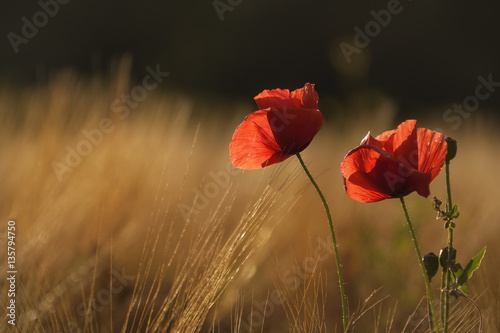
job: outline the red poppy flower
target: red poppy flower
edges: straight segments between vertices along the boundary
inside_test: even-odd
[[[344,185],[347,195],[353,199],[362,202],[374,202],[390,198],[396,198],[407,195],[415,191],[423,197],[428,197],[430,193],[429,185],[438,175],[444,164],[447,152],[447,144],[442,134],[423,128],[416,128],[416,120],[407,120],[398,126],[397,130],[387,131],[375,138],[368,133],[359,146],[348,153],[341,165],[341,171],[344,177]]]
[[[286,89],[265,90],[254,98],[260,110],[248,115],[235,131],[229,148],[231,161],[235,167],[243,169],[256,169],[276,164],[305,149],[310,143],[322,126],[323,117],[317,106],[319,97],[312,84],[307,83],[304,87],[291,92]]]

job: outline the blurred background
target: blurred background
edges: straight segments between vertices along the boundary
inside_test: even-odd
[[[158,64],[172,75],[162,89],[189,91],[248,99],[263,90],[277,87],[295,89],[307,82],[316,83],[321,96],[329,95],[343,100],[361,91],[378,91],[391,97],[397,102],[401,113],[423,112],[437,106],[443,111],[474,93],[478,76],[492,74],[493,81],[500,82],[500,47],[498,41],[500,23],[497,17],[500,6],[497,2],[443,1],[312,1],[214,0],[125,2],[117,1],[75,1],[35,0],[10,3],[0,14],[0,31],[4,36],[0,45],[0,75],[12,85],[44,81],[54,70],[71,67],[84,74],[107,72],[113,59],[127,53],[133,56],[132,78],[138,81],[144,77],[144,67]],[[33,37],[17,43],[18,53],[7,35],[13,33],[23,38],[24,16],[32,23],[34,14],[39,25]],[[500,103],[500,94],[494,94],[480,104],[481,109],[496,108]],[[45,17],[35,15],[44,7],[39,3],[46,3],[54,15]],[[356,40],[357,28],[365,34]]]
[[[328,228],[320,202],[294,158],[263,170],[242,172],[229,165],[228,146],[235,128],[256,107],[252,98],[264,89],[281,88],[296,89],[315,82],[325,120],[323,127],[303,156],[333,209],[354,332],[426,330],[422,281],[400,207],[394,199],[371,205],[358,203],[346,196],[339,168],[343,158],[370,130],[374,135],[396,127],[403,119],[416,117],[419,126],[438,130],[457,139],[460,149],[452,164],[453,198],[461,207],[454,237],[460,263],[465,263],[487,245],[486,259],[470,284],[470,294],[484,313],[484,332],[500,332],[499,241],[499,154],[500,67],[498,4],[457,1],[289,1],[227,0],[144,2],[43,0],[11,3],[0,12],[0,146],[0,221],[17,220],[17,232],[19,332],[108,332],[113,331],[248,332],[241,327],[253,320],[266,332],[340,332],[340,311],[334,257],[330,256],[307,272],[305,264],[321,241],[327,240]],[[407,199],[423,252],[438,252],[446,243],[446,233],[431,207],[431,199],[412,194]],[[474,306],[462,297],[453,311],[453,332],[470,332],[480,323]],[[170,73],[150,91],[143,88],[147,68]],[[444,175],[440,175],[432,185],[432,194],[445,199]],[[275,289],[285,294],[284,302],[262,311]],[[6,252],[0,250],[0,270],[6,272]],[[433,280],[435,296],[439,293],[439,277]],[[0,295],[7,295],[7,284],[0,284]],[[119,273],[121,285],[109,285]],[[12,328],[2,320],[0,332]],[[0,297],[0,307],[6,307],[7,297]]]

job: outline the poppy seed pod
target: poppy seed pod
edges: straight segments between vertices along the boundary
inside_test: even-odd
[[[448,268],[451,268],[455,264],[456,256],[457,251],[453,248],[452,247],[451,259],[448,265],[448,247],[444,247],[446,248],[441,249],[439,257],[439,261],[442,268],[445,270]]]
[[[438,270],[439,265],[439,261],[437,256],[432,252],[431,252],[426,255],[423,258],[424,265],[429,279],[430,280],[435,276]]]
[[[456,155],[457,151],[457,141],[451,138],[452,137],[447,137],[446,140],[448,146],[447,150],[446,161],[447,162],[451,161]]]

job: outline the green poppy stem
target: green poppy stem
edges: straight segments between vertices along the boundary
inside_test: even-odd
[[[441,300],[441,309],[442,313],[443,329],[444,333],[447,333],[448,329],[449,311],[449,291],[450,287],[451,275],[450,268],[446,267],[443,271],[442,281]],[[449,173],[449,165],[450,161],[448,159],[445,163],[445,172],[446,182],[447,196],[446,213],[452,212],[453,208],[451,194],[450,180]],[[453,230],[452,223],[448,223],[448,252],[447,265],[451,262],[453,253]]]
[[[447,275],[447,271],[443,269],[442,271],[441,278],[441,285],[440,306],[440,316],[443,327],[443,331],[446,333],[447,331],[447,322],[445,314],[446,312],[446,303],[449,302],[449,294],[443,291],[446,289],[447,282],[446,284]]]
[[[338,251],[336,238],[332,220],[331,212],[324,196],[322,192],[307,168],[300,154],[301,153],[295,153],[298,159],[305,172],[319,195],[324,207],[327,217],[330,229],[332,239],[335,258],[337,270],[340,289],[342,305],[343,317],[343,324],[344,332],[347,332],[348,320],[347,303],[347,299],[345,295],[343,277],[341,269],[340,259]]]
[[[401,195],[400,199],[401,203],[406,219],[409,229],[414,245],[417,255],[419,263],[423,273],[425,282],[428,302],[432,318],[434,324],[434,328],[438,333],[441,332],[438,321],[438,318],[435,310],[430,283],[424,263],[422,257],[411,220],[409,216],[405,202],[403,197]]]

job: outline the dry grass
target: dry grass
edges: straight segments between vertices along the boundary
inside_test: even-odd
[[[341,315],[334,260],[328,249],[328,226],[319,200],[295,160],[254,172],[239,172],[228,164],[228,145],[235,126],[254,108],[247,104],[236,108],[152,90],[124,120],[110,107],[115,97],[131,91],[125,67],[106,78],[85,80],[70,72],[62,73],[46,85],[15,92],[6,87],[0,90],[1,125],[0,139],[0,215],[5,235],[9,218],[17,222],[17,330],[21,332],[250,332],[341,332]],[[349,300],[352,330],[356,332],[423,332],[426,306],[419,303],[424,293],[422,280],[398,202],[390,200],[375,204],[359,204],[345,196],[338,167],[345,153],[357,144],[369,129],[375,134],[394,127],[394,108],[387,98],[369,96],[343,106],[327,101],[320,105],[328,120],[303,157],[326,195],[333,212]],[[483,312],[484,332],[497,332],[500,327],[498,278],[500,250],[498,243],[500,207],[496,126],[476,112],[453,136],[459,141],[459,153],[452,166],[453,199],[460,204],[461,214],[454,237],[459,261],[464,262],[488,244],[488,251],[482,267],[471,282],[471,294]],[[413,195],[407,200],[424,252],[437,252],[445,246],[446,235],[441,222],[436,222],[429,200]],[[86,139],[82,132],[97,129],[103,118],[108,118],[114,126],[82,161],[59,179],[52,162],[64,163],[68,146],[74,149]],[[464,298],[454,304],[452,327],[459,333],[477,330],[477,312]],[[439,108],[435,119],[419,119],[419,125],[431,128],[443,127]],[[444,180],[442,175],[431,186],[432,193],[444,198]],[[7,284],[0,286],[0,305],[6,307]],[[6,271],[6,251],[1,252],[1,271]],[[0,331],[11,329],[4,319],[0,324]],[[434,279],[434,294],[438,297],[438,280]],[[343,109],[350,114],[330,112]],[[315,251],[320,246],[321,260]]]

